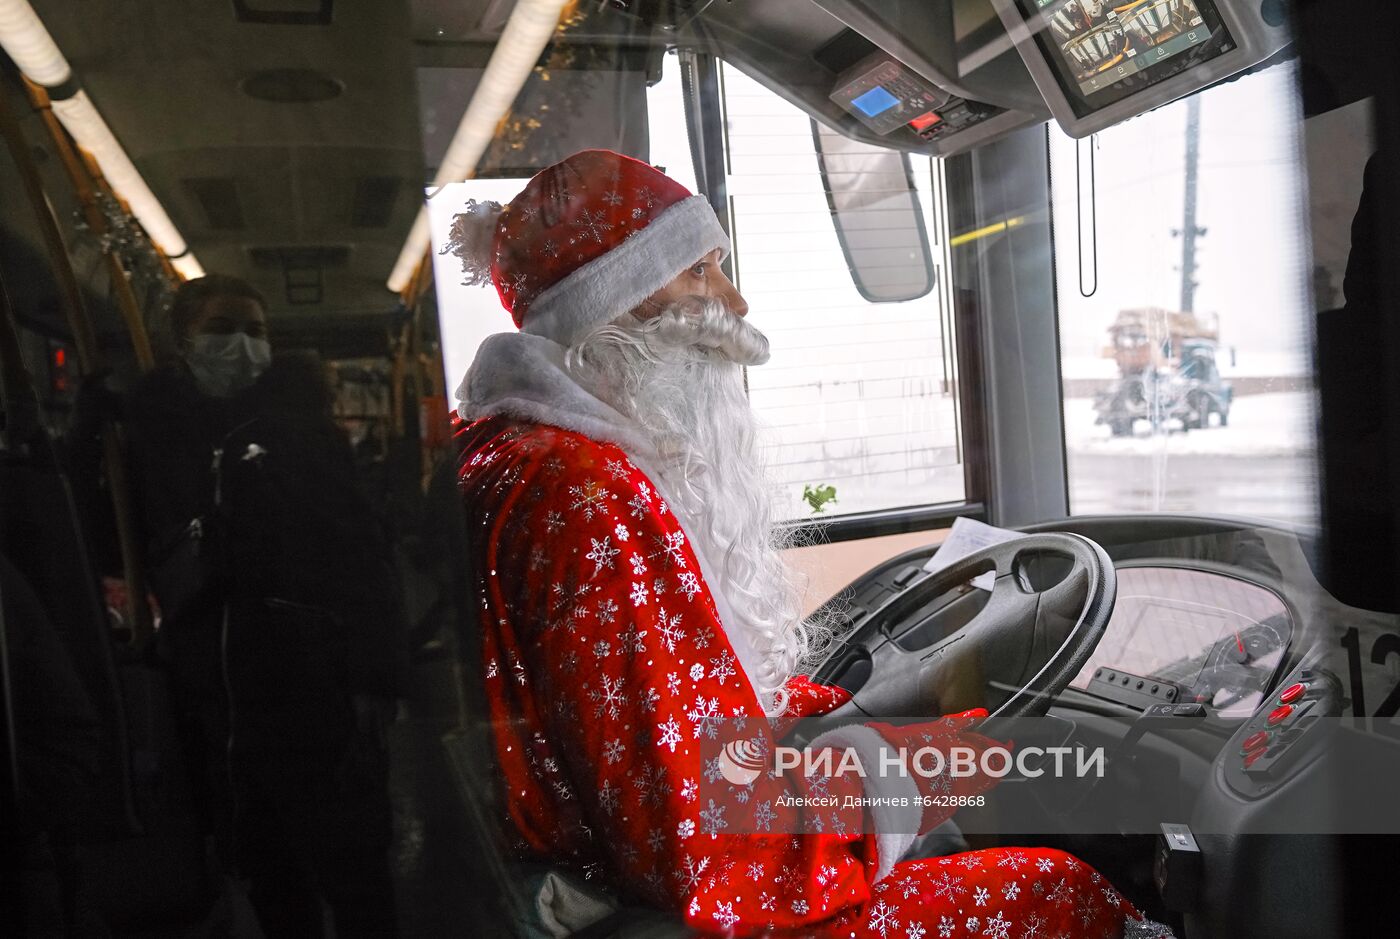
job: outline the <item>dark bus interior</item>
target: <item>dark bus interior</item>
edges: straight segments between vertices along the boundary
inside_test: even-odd
[[[213,0],[208,3],[0,0],[0,393],[0,709],[1,935],[174,937],[263,935],[211,861],[170,696],[134,504],[163,484],[125,474],[120,411],[107,411],[100,480],[75,471],[70,431],[102,387],[119,397],[167,355],[169,301],[180,282],[211,272],[244,279],[263,296],[274,355],[314,359],[328,376],[366,510],[345,531],[382,540],[408,678],[387,733],[393,874],[400,935],[554,935],[532,920],[543,876],[506,858],[490,831],[501,812],[479,703],[480,639],[472,631],[450,429],[455,274],[442,266],[427,201],[446,186],[520,180],[579,149],[599,146],[686,170],[734,236],[738,283],[758,284],[762,250],[745,207],[786,184],[744,176],[739,141],[773,108],[811,122],[803,150],[862,303],[937,301],[950,377],[941,387],[956,422],[956,499],[914,496],[864,507],[846,481],[834,509],[795,520],[839,573],[812,607],[840,610],[848,629],[815,674],[852,692],[861,714],[903,713],[910,705],[906,662],[978,617],[978,591],[919,574],[960,515],[1025,534],[1077,533],[1102,546],[1117,576],[1118,606],[1104,609],[1089,667],[1058,676],[1044,708],[1081,741],[1120,742],[1148,707],[1177,700],[1137,691],[1143,679],[1207,705],[1203,722],[1144,740],[1114,781],[1128,817],[1137,791],[1179,803],[1179,817],[1136,818],[1116,834],[1075,834],[1075,805],[1011,804],[1006,840],[1063,847],[1093,863],[1142,909],[1190,939],[1389,935],[1400,845],[1396,708],[1400,671],[1400,274],[1400,118],[1400,16],[1360,0],[1149,0],[1148,9],[1197,14],[1170,39],[1131,2],[1111,21],[1126,57],[1045,8],[1094,19],[1095,0],[458,0]],[[1186,403],[1138,410],[1102,372],[1071,373],[1069,338],[1088,273],[1158,215],[1170,249],[1134,252],[1139,279],[1193,284],[1178,235],[1200,236],[1246,291],[1260,258],[1275,258],[1310,286],[1291,393],[1306,397],[1304,470],[1270,455],[1208,459],[1279,386],[1230,367],[1234,350],[1203,328]],[[1294,184],[1266,197],[1298,224],[1292,235],[1257,224],[1250,255],[1233,257],[1175,203],[1153,207],[1124,194],[1112,136],[1258,81],[1269,84],[1292,143],[1277,148]],[[1075,478],[1115,446],[1159,475],[1120,486],[1172,491],[1170,440],[1201,442],[1191,486],[1226,488],[1240,466],[1307,477],[1306,522],[1251,511],[1248,495],[1131,508],[1079,498]],[[1268,775],[1238,767],[1242,743],[1263,726],[1283,689],[1302,682],[1315,689],[1317,714],[1356,720],[1334,745],[1355,757],[1341,765],[1308,753]],[[1160,659],[1145,645],[1188,597],[1216,590],[1249,627]],[[575,936],[685,936],[680,923],[625,905]],[[1203,867],[1165,880],[1154,832],[1163,822],[1191,824]],[[1375,828],[1277,828],[1322,803],[1366,807]],[[862,215],[861,178],[898,181],[914,209]],[[1131,337],[1126,300],[1115,332],[1118,354],[1182,362]],[[1370,137],[1361,153],[1326,122],[1362,112]],[[914,273],[878,260],[912,244],[932,259]],[[1150,172],[1179,181],[1189,174],[1174,141]],[[1228,151],[1231,129],[1207,117],[1200,145]],[[514,48],[529,16],[546,23],[536,47]],[[1072,453],[1080,422],[1097,434],[1088,458]],[[1064,574],[1031,566],[1016,576],[1051,586]],[[672,121],[654,97],[678,76]],[[804,270],[797,238],[776,263]],[[523,61],[516,84],[502,78],[510,52]],[[828,169],[861,166],[848,189]],[[916,446],[920,428],[904,424],[898,446]],[[308,564],[328,535],[307,533]],[[1008,691],[1032,686],[1012,667]]]

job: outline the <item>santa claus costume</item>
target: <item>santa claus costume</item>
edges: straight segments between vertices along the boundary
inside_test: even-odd
[[[766,360],[766,340],[745,322],[712,304],[682,307],[645,322],[625,314],[729,241],[707,202],[646,164],[606,151],[585,151],[539,173],[507,207],[469,204],[448,247],[463,258],[469,282],[493,284],[521,331],[486,340],[458,391],[461,488],[471,536],[487,703],[511,836],[528,856],[598,870],[613,890],[631,902],[674,912],[696,931],[725,935],[877,936],[881,939],[1168,936],[1167,930],[1147,921],[1095,870],[1063,852],[1034,848],[992,849],[932,859],[900,860],[915,837],[947,814],[885,807],[869,818],[835,809],[808,834],[782,833],[761,814],[798,782],[762,775],[739,807],[754,819],[702,803],[701,745],[724,719],[749,718],[776,738],[793,719],[837,707],[846,693],[797,675],[808,641],[771,540],[743,396],[741,366]],[[893,727],[843,727],[812,743],[871,754],[899,739]],[[914,781],[900,779],[882,794],[918,796]],[[669,434],[667,425],[688,420],[709,428]],[[859,795],[861,782],[841,779],[831,791]],[[736,424],[709,420],[710,411],[729,408]]]

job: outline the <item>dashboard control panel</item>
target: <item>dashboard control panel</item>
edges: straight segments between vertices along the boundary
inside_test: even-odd
[[[1085,690],[1094,695],[1141,709],[1163,703],[1170,703],[1178,700],[1181,691],[1173,682],[1136,675],[1110,666],[1096,669]]]
[[[1320,741],[1321,733],[1312,729],[1326,717],[1338,717],[1341,713],[1343,693],[1340,681],[1328,671],[1312,667],[1301,667],[1287,678],[1234,736],[1226,753],[1226,778],[1233,789],[1245,796],[1259,796],[1287,774],[1297,761]]]

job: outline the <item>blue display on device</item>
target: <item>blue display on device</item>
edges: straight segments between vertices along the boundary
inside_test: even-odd
[[[900,100],[882,86],[877,86],[852,100],[853,105],[866,115],[872,117],[882,113],[897,105]]]

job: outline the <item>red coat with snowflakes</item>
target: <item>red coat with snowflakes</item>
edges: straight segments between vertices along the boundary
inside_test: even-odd
[[[719,934],[1015,939],[1157,935],[1099,873],[1063,852],[1028,848],[984,850],[935,859],[880,859],[880,841],[856,811],[833,809],[815,833],[792,835],[763,830],[784,788],[806,784],[761,776],[740,806],[702,805],[700,741],[713,737],[720,721],[742,716],[766,727],[759,701],[739,665],[686,534],[656,488],[620,448],[564,429],[495,417],[459,427],[461,482],[477,570],[486,690],[498,766],[513,836],[533,856],[600,870],[615,890],[631,901],[678,912],[697,931]],[[843,702],[844,691],[793,678],[789,719],[823,712]],[[860,795],[859,781],[841,776],[822,783],[833,795]],[[755,813],[739,826],[736,808]]]

